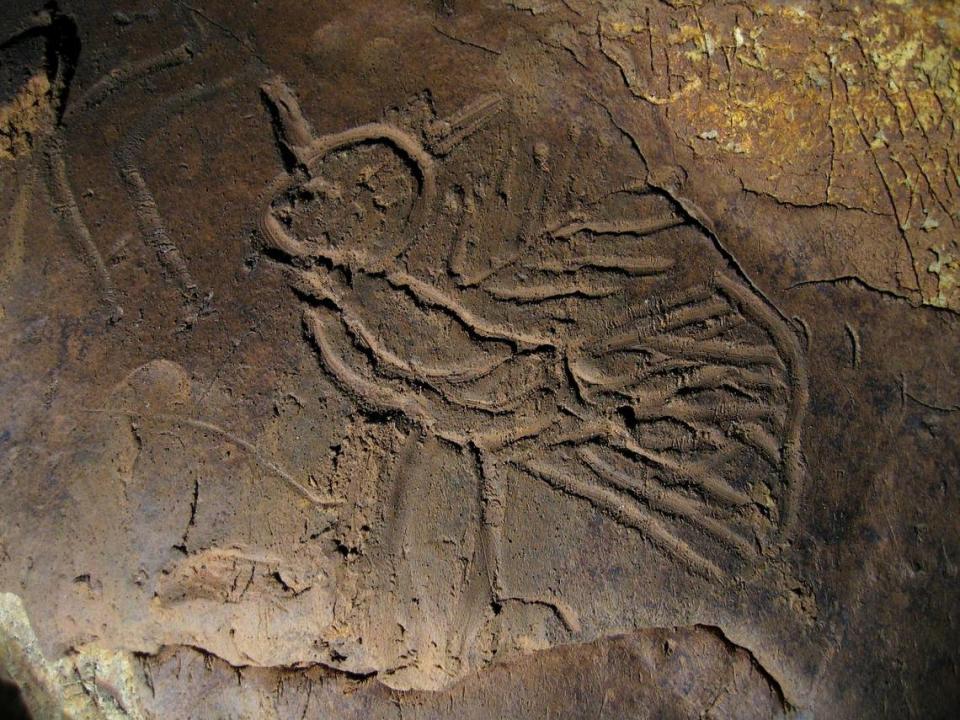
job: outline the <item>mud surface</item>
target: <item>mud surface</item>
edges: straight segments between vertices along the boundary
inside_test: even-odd
[[[0,7],[0,470],[0,678],[13,682],[36,717],[518,718],[533,717],[950,717],[957,702],[958,422],[960,418],[960,153],[960,12],[952,2],[834,4],[446,0],[442,2],[65,2],[38,7],[19,0]]]

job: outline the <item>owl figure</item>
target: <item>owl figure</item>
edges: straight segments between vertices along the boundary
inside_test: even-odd
[[[807,397],[804,367],[795,333],[726,260],[703,261],[712,239],[672,199],[633,181],[594,193],[577,186],[579,159],[599,153],[577,127],[551,138],[506,136],[494,120],[509,110],[500,96],[484,96],[450,118],[438,119],[429,109],[316,137],[290,89],[277,79],[263,86],[289,166],[270,185],[259,221],[267,254],[288,269],[322,368],[359,407],[446,442],[470,457],[476,472],[483,571],[478,578],[491,607],[519,601],[547,604],[569,628],[577,623],[573,611],[554,597],[518,597],[505,585],[501,571],[508,479],[545,483],[560,495],[581,500],[642,537],[687,572],[713,582],[725,582],[745,566],[775,552],[794,518],[801,477],[800,422]]]

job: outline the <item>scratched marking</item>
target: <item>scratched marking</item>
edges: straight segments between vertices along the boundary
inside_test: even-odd
[[[46,56],[37,71],[46,72],[50,91],[40,100],[50,106],[51,126],[41,128],[34,139],[33,155],[40,160],[27,160],[32,165],[26,169],[24,191],[36,185],[35,177],[41,178],[48,191],[53,210],[97,287],[102,304],[108,308],[111,321],[118,321],[123,313],[115,283],[74,192],[70,176],[68,135],[72,124],[133,84],[186,63],[203,51],[206,43],[205,32],[200,26],[189,41],[142,60],[119,65],[96,80],[76,99],[67,104],[76,57],[71,56],[80,46],[75,21],[55,9],[39,12],[30,26],[20,34],[3,42],[5,48],[39,33],[46,43]],[[134,134],[116,153],[121,166],[121,173],[129,188],[145,239],[155,250],[167,275],[173,279],[185,295],[196,296],[196,289],[178,248],[164,228],[158,209],[136,163],[136,147],[145,135],[155,131],[171,112],[184,104],[177,95],[146,115],[146,119],[135,128]],[[21,194],[15,207],[11,233],[13,242],[6,267],[6,274],[21,254],[26,202]],[[188,102],[194,99],[194,93],[183,94]]]
[[[806,403],[806,370],[796,337],[786,322],[722,262],[706,273],[682,245],[703,238],[678,207],[657,193],[628,187],[599,200],[576,200],[571,189],[584,133],[572,130],[568,147],[552,147],[544,140],[503,139],[495,119],[507,110],[500,96],[485,96],[452,116],[414,127],[376,122],[317,138],[288,87],[276,79],[262,88],[277,123],[278,137],[298,162],[269,185],[259,223],[264,242],[302,298],[311,300],[303,321],[323,369],[360,407],[420,428],[475,458],[489,588],[495,603],[513,600],[543,603],[569,625],[570,615],[550,598],[512,598],[500,581],[508,473],[520,473],[585,502],[640,535],[688,571],[713,580],[725,578],[730,562],[756,562],[792,526],[801,485],[800,422]],[[426,273],[413,271],[427,246],[439,249]],[[478,170],[462,147],[494,155]],[[488,234],[498,235],[494,251],[483,250]]]

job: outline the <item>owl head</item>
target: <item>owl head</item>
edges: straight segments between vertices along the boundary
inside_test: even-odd
[[[289,88],[277,79],[263,84],[263,95],[273,115],[278,140],[288,168],[271,183],[261,217],[261,226],[267,246],[295,258],[322,263],[346,264],[374,272],[388,266],[415,240],[424,223],[425,213],[436,193],[434,160],[413,133],[388,123],[370,123],[327,135],[316,136]]]

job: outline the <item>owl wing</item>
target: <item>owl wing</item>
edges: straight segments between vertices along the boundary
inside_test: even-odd
[[[542,282],[508,281],[510,268],[491,279],[498,284],[488,291],[496,298],[543,307],[567,294],[572,321],[565,350],[567,376],[577,403],[563,429],[514,451],[511,463],[566,494],[585,499],[623,525],[632,528],[687,565],[714,577],[731,557],[749,561],[761,554],[791,527],[802,477],[799,439],[800,423],[807,396],[805,369],[796,336],[784,320],[722,260],[709,272],[683,274],[679,269],[686,264],[676,248],[657,253],[648,245],[646,251],[542,257],[526,261]],[[639,235],[647,229],[679,239],[670,216],[641,223],[608,223],[599,230],[620,234]],[[563,285],[583,276],[587,282],[563,292]],[[656,247],[671,247],[662,236]],[[589,229],[586,222],[571,232]],[[645,278],[660,278],[644,286]]]

